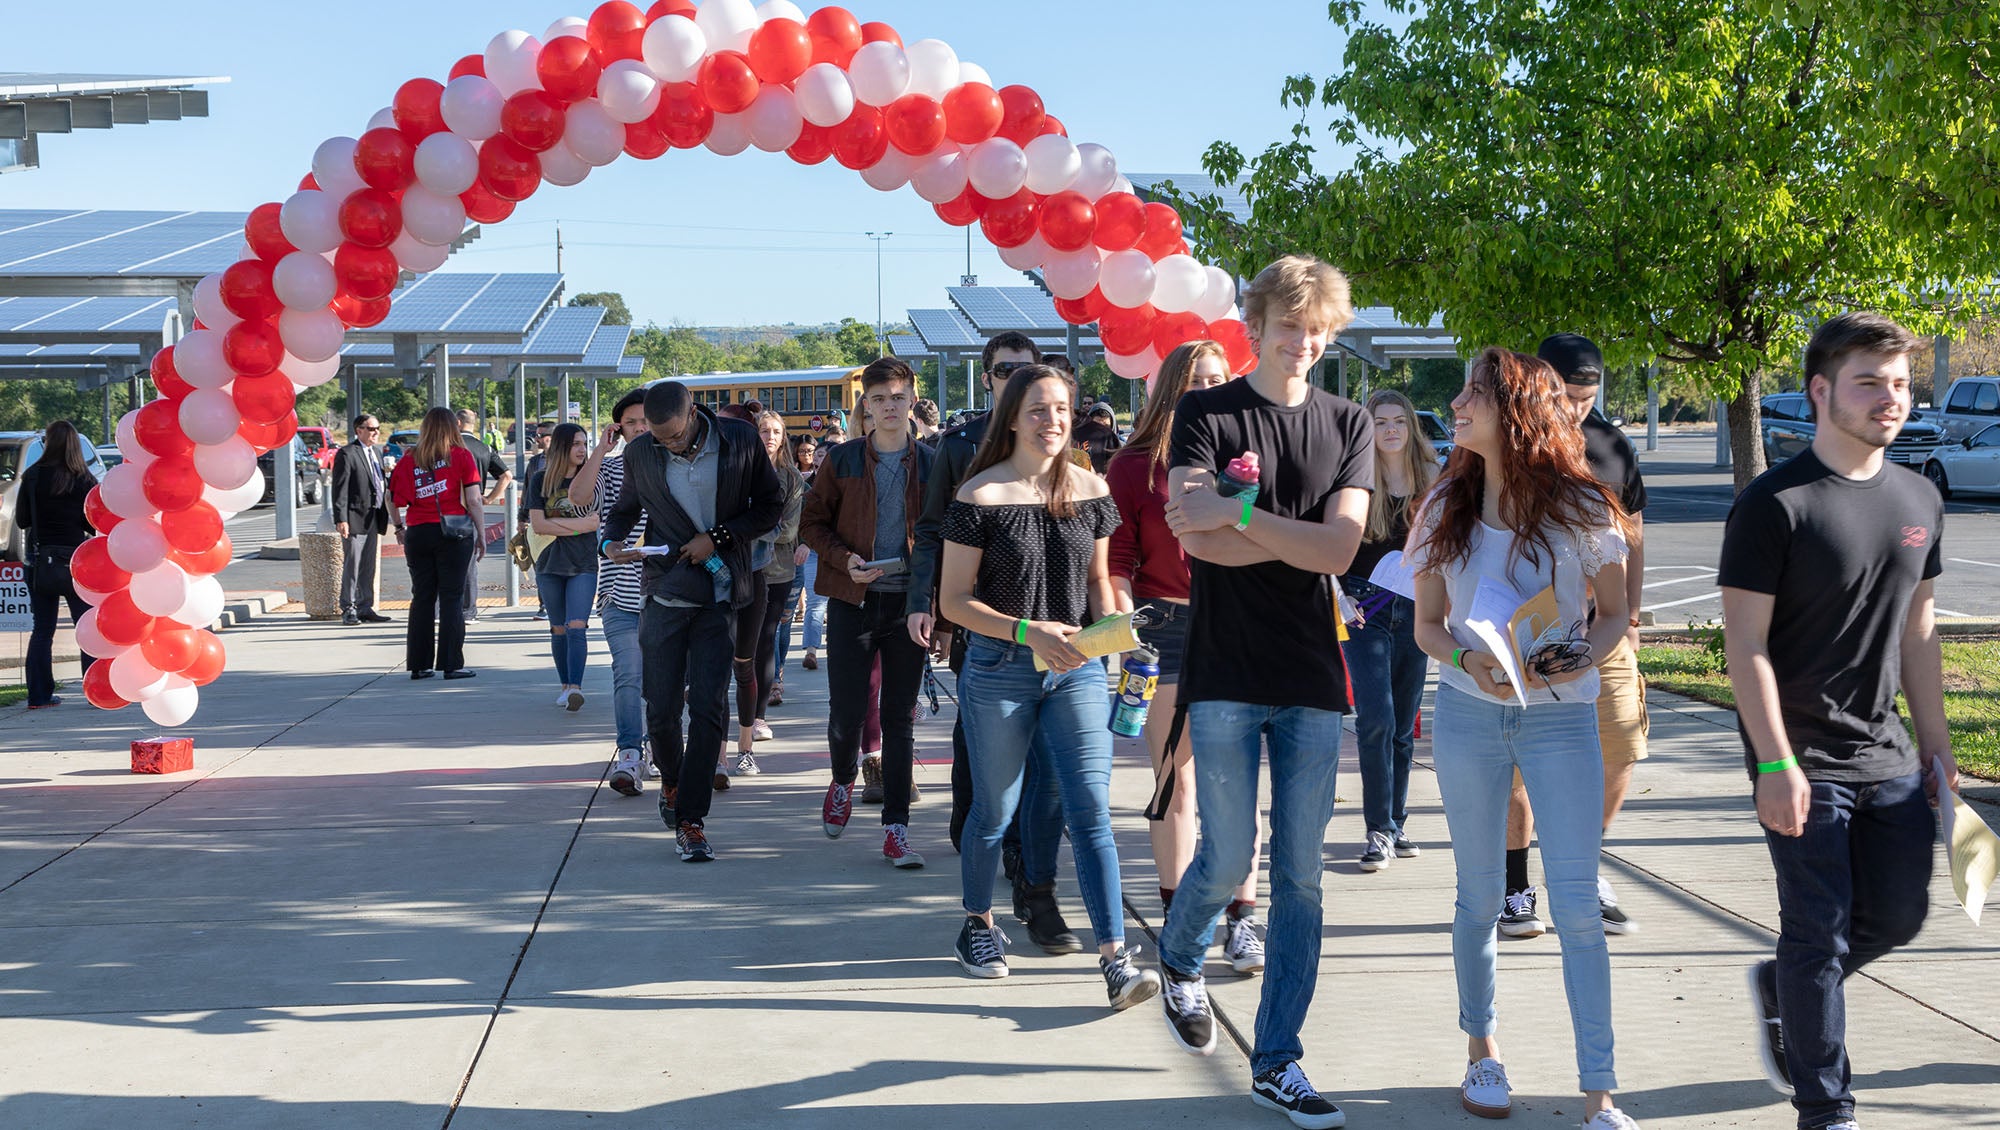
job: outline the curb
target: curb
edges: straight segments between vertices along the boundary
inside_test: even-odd
[[[283,592],[271,590],[226,593],[224,609],[210,626],[210,630],[220,632],[269,615],[290,602],[289,596]],[[59,642],[52,658],[54,662],[76,662],[80,658],[72,633],[67,644]],[[22,656],[0,654],[0,670],[19,670],[25,665]]]

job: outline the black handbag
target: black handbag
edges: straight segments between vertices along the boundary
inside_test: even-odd
[[[21,485],[18,505],[30,533],[25,555],[28,585],[31,593],[65,595],[71,592],[70,569],[72,557],[78,547],[61,545],[49,546],[41,544],[38,534],[38,516],[33,511],[33,489],[36,484],[24,481]]]
[[[452,514],[443,512],[440,494],[433,490],[431,496],[439,511],[439,522],[441,534],[444,539],[453,541],[474,539],[476,532],[475,526],[469,514]],[[416,467],[413,473],[435,483],[434,478],[424,468]]]

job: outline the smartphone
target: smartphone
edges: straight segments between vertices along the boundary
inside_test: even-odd
[[[885,577],[902,575],[907,572],[907,565],[902,557],[894,557],[873,561],[865,561],[861,563],[861,569],[865,571],[880,570]]]

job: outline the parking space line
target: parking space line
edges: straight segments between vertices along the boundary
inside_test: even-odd
[[[1671,568],[1698,568],[1701,570],[1688,576],[1646,583],[1641,588],[1646,589],[1704,580],[1717,575],[1718,571],[1711,568],[1677,566]]]
[[[1955,563],[1979,566],[1990,568],[2000,569],[2000,564],[1977,560],[1952,557],[1946,560]]]
[[[1720,595],[1719,590],[1712,593],[1690,598],[1686,598],[1670,602],[1645,606],[1645,611],[1655,611],[1707,600],[1719,599]]]

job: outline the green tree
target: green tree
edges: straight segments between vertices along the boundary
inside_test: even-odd
[[[1839,23],[1787,6],[1708,0],[1501,0],[1386,0],[1390,12],[1409,18],[1399,29],[1363,19],[1359,0],[1333,0],[1329,17],[1350,34],[1341,72],[1323,81],[1299,75],[1285,81],[1281,101],[1302,115],[1290,138],[1249,159],[1227,142],[1211,146],[1204,163],[1218,180],[1243,183],[1252,207],[1246,223],[1232,223],[1214,198],[1188,202],[1191,222],[1208,246],[1231,249],[1240,274],[1288,251],[1308,250],[1346,268],[1361,298],[1420,321],[1441,314],[1468,350],[1489,343],[1530,350],[1547,331],[1572,330],[1596,337],[1614,365],[1662,360],[1682,368],[1704,392],[1727,400],[1738,487],[1763,469],[1757,422],[1761,374],[1791,368],[1814,323],[1843,308],[1875,308],[1931,333],[1964,312],[1954,296],[1980,275],[1982,240],[1948,215],[1927,217],[1921,233],[1905,210],[1912,189],[1887,177],[1869,142],[1881,136],[1873,74]],[[1328,136],[1359,153],[1349,170],[1318,173],[1312,115],[1331,110]]]
[[[567,305],[574,307],[596,306],[606,308],[605,325],[631,325],[632,321],[628,306],[619,292],[589,292],[574,296]]]

